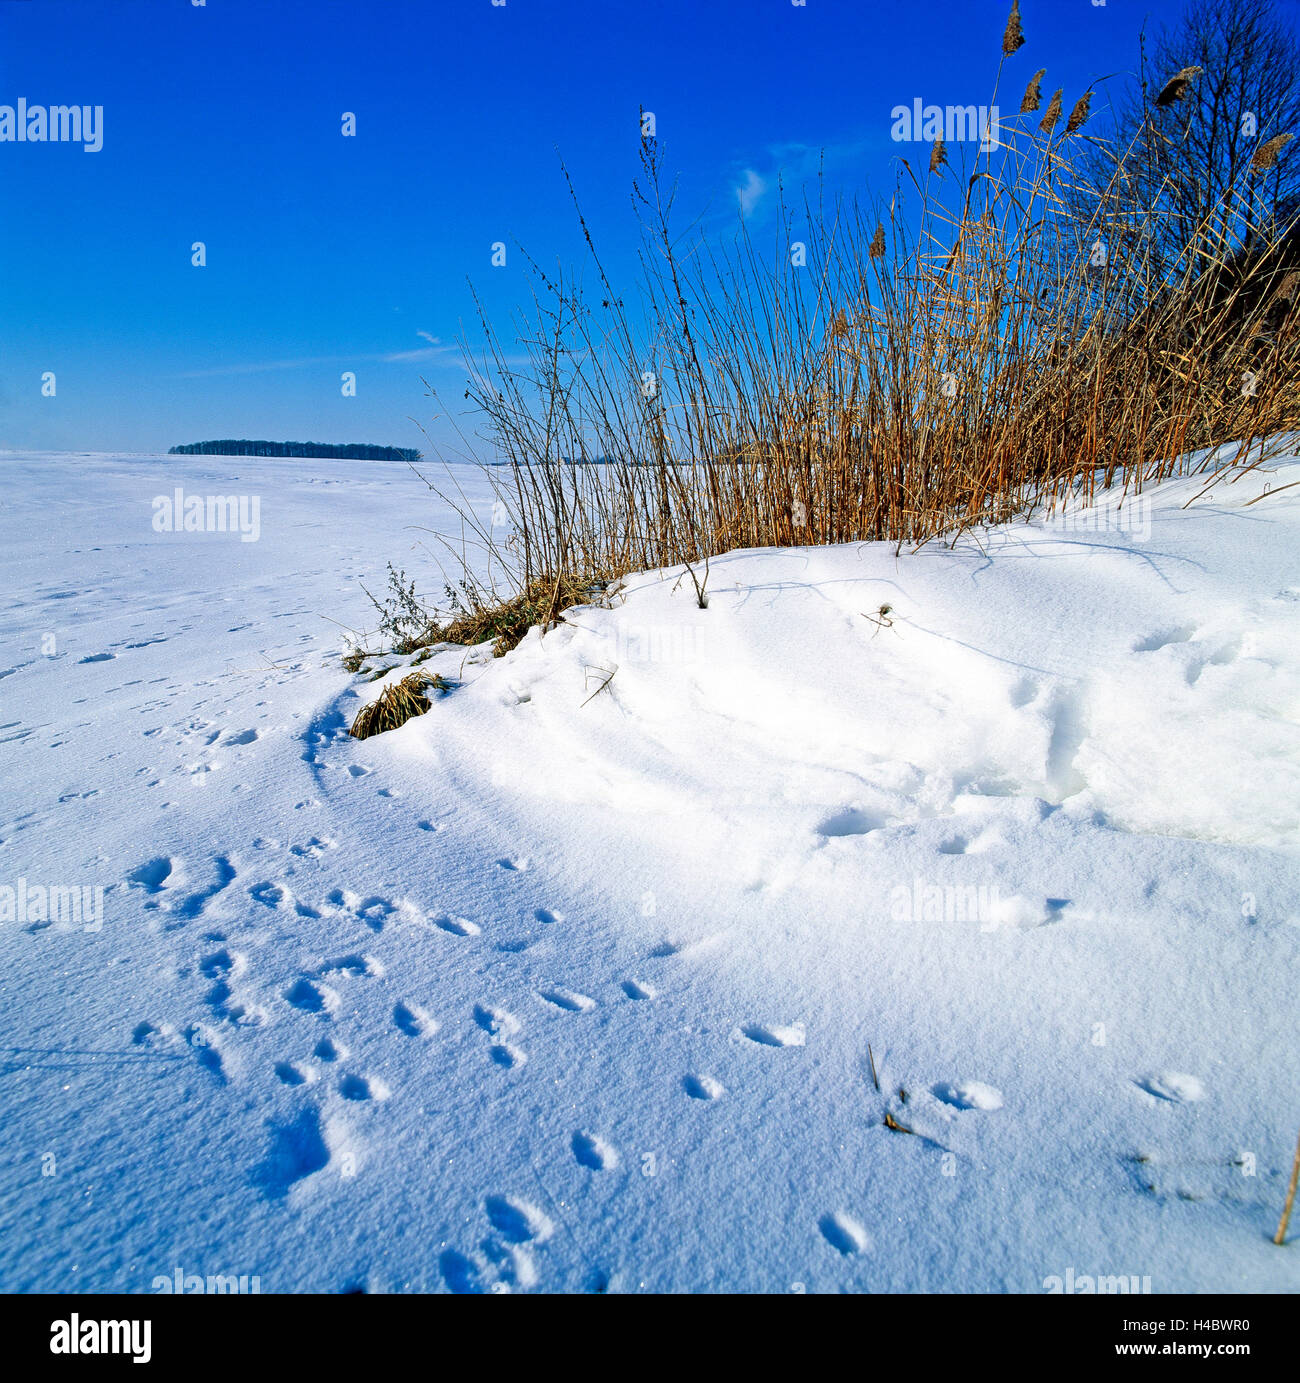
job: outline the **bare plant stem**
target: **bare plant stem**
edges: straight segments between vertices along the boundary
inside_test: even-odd
[[[1300,1136],[1298,1136],[1296,1149],[1292,1167],[1289,1185],[1279,1226],[1273,1242],[1280,1246],[1284,1244],[1297,1190],[1297,1186],[1300,1181]]]

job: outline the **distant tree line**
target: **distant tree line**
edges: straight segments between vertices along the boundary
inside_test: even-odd
[[[422,458],[422,453],[415,449],[363,444],[323,444],[312,442],[274,442],[262,440],[226,439],[170,447],[168,454],[344,459],[403,461],[417,464]]]

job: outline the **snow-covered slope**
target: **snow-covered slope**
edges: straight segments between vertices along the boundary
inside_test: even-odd
[[[345,735],[356,709],[379,688],[339,669],[337,620],[360,626],[387,559],[420,571],[419,526],[457,531],[405,468],[367,463],[2,456],[0,885],[104,886],[103,926],[22,917],[0,923],[0,1288],[146,1291],[163,1275],[257,1274],[263,1290],[1040,1290],[1055,1276],[1149,1277],[1152,1291],[1300,1289],[1295,1252],[1271,1245],[1300,1116],[1296,964],[1300,924],[1300,487],[1249,502],[1300,477],[1290,458],[1194,500],[1202,482],[1167,483],[1105,523],[1020,524],[900,556],[888,545],[735,553],[710,564],[707,610],[677,573],[644,575],[503,659],[447,648],[425,664],[458,684],[422,718],[364,743]],[[150,502],[179,483],[190,493],[259,495],[260,537],[154,532]],[[482,480],[465,471],[470,499],[489,505]]]

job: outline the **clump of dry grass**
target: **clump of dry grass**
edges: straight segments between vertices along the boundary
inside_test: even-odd
[[[1019,114],[1035,113],[1041,106],[1041,86],[1042,80],[1046,73],[1046,69],[1039,69],[1031,79],[1026,88],[1019,110]]]
[[[1155,103],[1158,108],[1163,108],[1184,99],[1191,85],[1203,70],[1198,66],[1189,66],[1180,70],[1169,79],[1158,94]]]
[[[1294,136],[1290,133],[1282,133],[1265,142],[1256,152],[1252,159],[1251,166],[1253,171],[1258,172],[1270,171],[1276,164],[1278,156],[1282,149]]]
[[[430,691],[445,692],[450,686],[441,675],[417,671],[409,674],[382,692],[379,697],[362,708],[355,718],[349,732],[352,737],[363,739],[397,728],[413,717],[425,714],[431,707],[426,693]]]
[[[533,307],[508,342],[485,321],[487,345],[471,358],[469,390],[500,464],[485,468],[511,530],[503,544],[462,506],[468,536],[509,579],[505,601],[466,578],[467,607],[429,633],[467,643],[493,637],[499,652],[589,596],[590,583],[645,569],[682,568],[702,605],[709,556],[739,548],[883,540],[916,545],[1120,483],[1135,489],[1171,473],[1191,450],[1232,439],[1254,457],[1260,437],[1300,427],[1300,350],[1289,312],[1269,312],[1281,274],[1276,230],[1245,255],[1230,233],[1235,212],[1255,211],[1260,186],[1248,171],[1207,223],[1189,229],[1186,252],[1171,269],[1151,253],[1152,232],[1121,195],[1132,150],[1114,149],[1111,179],[1094,186],[1077,159],[1091,91],[1076,98],[1067,121],[1060,89],[1038,119],[1042,70],[1030,80],[1020,116],[1003,125],[998,146],[953,169],[941,140],[919,166],[900,156],[900,187],[885,208],[783,204],[773,247],[760,250],[743,224],[730,246],[683,241],[676,231],[656,141],[642,141],[636,194],[645,240],[640,294],[616,289],[576,208],[593,267],[585,279],[537,269]],[[1159,94],[1166,104],[1179,99],[1198,73],[1186,67]],[[1014,9],[1000,69],[1024,38]],[[1260,148],[1266,158],[1285,156],[1281,137]],[[1147,218],[1164,216],[1158,193]]]
[[[457,609],[449,622],[436,625],[432,631],[437,640],[472,646],[492,639],[494,656],[500,657],[515,647],[533,626],[550,629],[568,608],[589,603],[598,595],[602,583],[582,580],[563,573],[557,577],[533,579],[515,596],[505,599],[492,599],[475,585],[466,585],[466,598],[457,600]]]
[[[1019,8],[1019,0],[1013,0],[1012,7],[1004,31],[1002,46],[1002,52],[1004,56],[1012,56],[1025,42]]]

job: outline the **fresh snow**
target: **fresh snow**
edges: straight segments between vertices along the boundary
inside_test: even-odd
[[[379,686],[341,670],[342,626],[363,627],[389,558],[437,594],[436,531],[457,540],[460,524],[404,466],[370,462],[15,454],[0,456],[3,587],[0,596],[0,1018],[0,1289],[147,1292],[176,1273],[257,1275],[262,1291],[1042,1291],[1048,1277],[1149,1274],[1154,1291],[1300,1291],[1300,1257],[1272,1244],[1300,1118],[1296,963],[1300,940],[1300,485],[1300,461],[1287,456],[1199,497],[1204,477],[1167,482],[1121,510],[1120,525],[1039,518],[901,554],[887,543],[732,553],[709,563],[707,610],[680,571],[639,575],[506,656],[445,647],[424,664],[456,685],[421,718],[361,743],[346,728]],[[153,498],[185,492],[260,498],[260,534],[154,532]],[[103,887],[103,923],[45,920],[33,888]],[[492,493],[478,470],[457,468],[467,498],[490,523]]]

